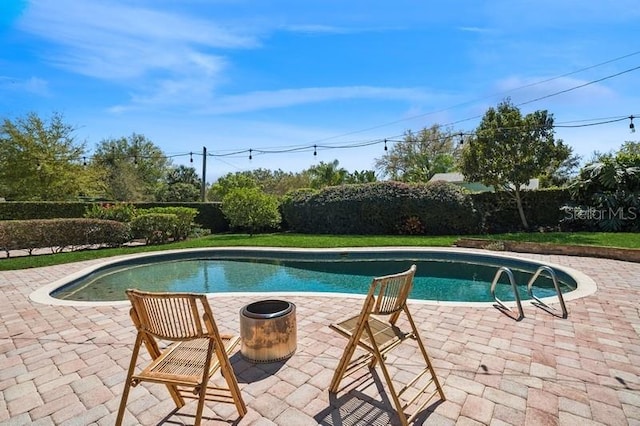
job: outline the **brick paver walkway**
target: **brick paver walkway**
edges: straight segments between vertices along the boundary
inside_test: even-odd
[[[444,388],[448,401],[431,405],[415,424],[452,425],[640,425],[640,264],[608,260],[558,256],[521,255],[568,266],[583,271],[599,284],[596,294],[567,302],[569,318],[557,318],[525,302],[525,319],[517,323],[492,307],[464,307],[414,303],[410,305]],[[93,263],[83,263],[0,273],[0,425],[113,425],[134,338],[127,305],[91,307],[51,306],[31,302],[28,295],[37,288]],[[330,322],[360,310],[362,298],[286,297],[297,305],[298,351],[286,362],[253,365],[235,354],[232,360],[249,413],[238,421],[233,406],[207,404],[205,424],[274,425],[345,425],[398,424],[384,391],[381,377],[367,376],[335,397],[328,394],[329,381],[346,341],[327,328]],[[125,419],[129,425],[193,424],[194,402],[177,411],[163,386],[144,384],[132,389]],[[214,297],[210,298],[220,329],[239,333],[239,309],[259,297]],[[394,353],[395,374],[402,375],[405,368],[410,368],[414,353],[411,348]]]

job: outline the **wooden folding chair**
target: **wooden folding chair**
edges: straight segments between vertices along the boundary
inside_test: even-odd
[[[195,426],[200,425],[205,400],[235,404],[240,417],[244,416],[247,411],[233,370],[228,357],[240,340],[239,336],[220,335],[209,304],[204,294],[182,293],[154,293],[128,289],[126,293],[132,304],[130,315],[138,331],[129,367],[117,418],[116,425],[121,425],[130,388],[144,381],[165,384],[178,409],[185,405],[185,398],[198,399],[198,403],[195,418]],[[152,359],[142,371],[135,373],[140,346],[144,343]],[[209,384],[210,377],[219,369],[226,381],[227,387],[219,387]],[[159,342],[164,342],[169,345],[162,349]]]
[[[441,399],[445,401],[445,395],[436,375],[426,350],[419,336],[418,331],[406,303],[413,284],[416,266],[412,265],[407,271],[397,274],[374,278],[360,314],[329,326],[349,340],[335,372],[330,387],[330,392],[337,393],[341,381],[343,377],[367,365],[372,368],[379,363],[401,423],[407,426],[438,392]],[[424,360],[424,368],[397,393],[385,361],[388,353],[408,339],[415,340]],[[427,373],[431,376],[423,386],[410,400],[403,402],[399,398]],[[395,325],[403,312],[410,326],[410,330],[405,332]],[[411,416],[407,418],[405,411],[409,406],[421,400],[422,401]],[[364,349],[366,353],[353,359],[357,347]],[[430,393],[426,393],[427,388],[433,384],[436,389]]]

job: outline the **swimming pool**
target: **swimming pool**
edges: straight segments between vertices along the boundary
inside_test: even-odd
[[[210,248],[158,252],[115,259],[79,272],[36,292],[31,299],[53,298],[62,304],[87,301],[121,301],[125,299],[124,290],[134,288],[156,291],[184,291],[220,294],[255,293],[284,293],[299,292],[325,294],[361,295],[366,293],[372,278],[405,270],[413,263],[417,264],[417,271],[410,299],[437,302],[491,302],[490,286],[498,267],[505,266],[513,270],[522,300],[529,299],[525,284],[542,263],[527,259],[474,250],[456,249],[379,248],[373,249],[320,249]],[[590,279],[577,271],[546,263],[554,268],[560,282],[563,294],[575,293],[579,282],[583,283]],[[536,282],[534,293],[540,298],[556,296],[551,280],[542,275]],[[506,279],[500,279],[495,295],[504,301],[514,300],[511,287]]]

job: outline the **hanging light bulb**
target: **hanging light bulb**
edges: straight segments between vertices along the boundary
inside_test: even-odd
[[[137,155],[134,155],[134,165],[136,168],[138,164]]]
[[[459,136],[460,136],[459,146],[460,145],[461,147],[464,143],[464,134],[461,132]]]
[[[193,153],[191,152],[189,153],[190,157],[190,163],[193,163]]]
[[[629,127],[631,132],[634,133],[635,133],[635,127],[633,122],[634,116],[632,115],[628,118],[630,118],[630,122]]]
[[[252,149],[249,149],[249,160],[252,160]]]
[[[387,143],[387,139],[384,139],[384,151],[387,151],[388,150]]]
[[[86,166],[87,164],[86,157],[83,157],[83,166]]]
[[[313,155],[316,156],[317,156],[317,147],[318,146],[314,145],[314,151]]]

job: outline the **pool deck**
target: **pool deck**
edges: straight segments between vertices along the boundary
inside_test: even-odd
[[[490,306],[478,307],[409,303],[448,400],[434,403],[420,414],[415,424],[447,425],[640,425],[640,263],[579,257],[520,254],[511,255],[567,266],[582,271],[597,283],[598,291],[586,297],[567,301],[568,319],[558,318],[524,301],[525,318],[518,322]],[[29,296],[34,290],[98,261],[16,271],[0,271],[0,425],[113,425],[135,336],[126,304],[111,306],[52,306],[31,301]],[[298,348],[294,356],[281,363],[251,364],[236,354],[231,358],[249,414],[239,420],[233,406],[207,403],[204,424],[273,425],[345,425],[398,424],[380,374],[366,375],[335,396],[328,394],[330,380],[346,341],[328,328],[329,323],[357,313],[361,309],[362,297],[286,296],[297,306]],[[194,402],[177,411],[164,386],[143,384],[131,390],[125,418],[126,425],[193,424]],[[209,298],[220,330],[239,334],[239,310],[246,304],[261,299],[255,296],[215,297]],[[399,378],[412,365],[416,349],[409,345],[393,352],[388,361]]]

